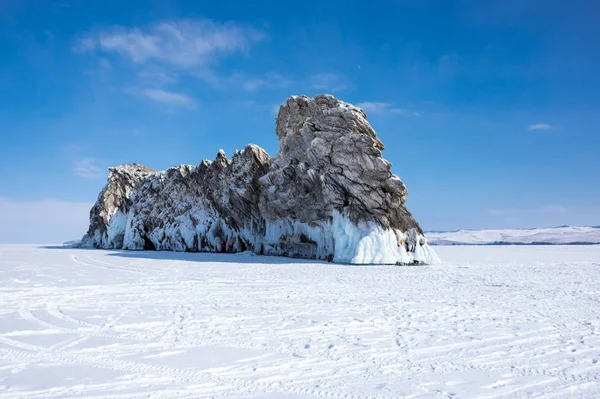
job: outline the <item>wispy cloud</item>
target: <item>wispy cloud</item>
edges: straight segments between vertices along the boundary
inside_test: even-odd
[[[254,91],[266,85],[268,83],[265,81],[260,79],[256,79],[254,80],[249,80],[242,83],[242,86],[244,90],[249,91]]]
[[[134,27],[119,26],[92,31],[80,37],[73,48],[74,52],[99,54],[105,65],[116,69],[124,64],[117,61],[124,60],[137,74],[137,82],[133,83],[138,89],[126,89],[129,93],[158,102],[175,106],[191,106],[194,102],[192,98],[180,93],[182,90],[157,90],[170,86],[175,86],[186,76],[193,77],[218,88],[251,91],[288,87],[293,81],[280,75],[269,73],[255,77],[247,77],[237,74],[225,74],[217,68],[219,61],[235,54],[245,54],[257,43],[268,39],[267,33],[246,25],[232,22],[220,22],[207,19],[180,19],[160,22],[150,25]]]
[[[164,90],[160,89],[145,89],[136,92],[140,95],[149,99],[155,102],[171,106],[178,107],[192,107],[194,104],[194,100],[190,97],[184,94]]]
[[[409,116],[421,116],[419,113],[411,109],[405,108],[393,107],[390,103],[380,102],[364,102],[356,104],[367,113],[376,114],[384,114],[384,113],[400,115]]]
[[[163,89],[153,88],[144,88],[144,89],[133,86],[124,87],[125,92],[134,96],[152,101],[160,104],[169,106],[171,110],[176,107],[193,108],[195,104],[195,100],[191,97],[185,94],[173,91],[168,91]]]
[[[163,69],[154,66],[150,66],[139,71],[137,76],[142,82],[146,84],[150,84],[154,86],[161,86],[169,84],[174,84],[178,82],[178,76],[176,73],[163,70]]]
[[[349,88],[350,83],[346,77],[342,75],[331,73],[320,73],[309,76],[308,81],[308,85],[311,89],[318,90],[325,92],[340,92],[345,90]]]
[[[529,125],[528,130],[548,130],[554,128],[549,124],[540,123],[538,124]]]
[[[74,173],[78,176],[88,179],[97,179],[103,177],[105,174],[105,170],[97,166],[95,158],[82,158],[74,161]]]
[[[373,113],[382,112],[388,109],[389,108],[389,104],[388,103],[380,102],[362,102],[357,104],[357,106],[364,110],[365,112],[369,112]]]
[[[266,39],[267,35],[255,29],[231,22],[221,23],[206,19],[195,20],[186,19],[159,23],[142,28],[136,27],[131,28],[120,26],[89,33],[80,39],[74,50],[80,52],[96,51],[115,54],[138,64],[142,64],[153,61],[172,65],[180,68],[191,69],[204,66],[214,61],[216,57],[234,53],[247,51],[254,43]]]

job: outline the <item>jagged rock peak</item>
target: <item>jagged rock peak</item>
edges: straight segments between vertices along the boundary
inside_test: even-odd
[[[366,119],[366,115],[361,109],[337,99],[330,95],[318,95],[313,98],[302,96],[291,96],[280,109],[277,119],[277,132],[280,144],[280,150],[268,175],[261,180],[266,188],[275,186],[275,190],[264,190],[263,211],[268,219],[290,216],[306,223],[328,220],[334,210],[343,211],[355,222],[362,220],[375,222],[387,228],[395,228],[405,231],[414,227],[422,234],[420,227],[403,205],[408,195],[407,189],[399,177],[391,173],[391,164],[382,158],[383,145]]]
[[[157,172],[157,171],[148,167],[136,163],[132,163],[130,164],[126,164],[114,167],[109,167],[109,171],[112,172],[121,172],[142,173],[152,173]]]
[[[342,101],[329,94],[321,94],[310,98],[306,96],[291,96],[280,108],[277,119],[277,127],[276,132],[280,139],[290,134],[296,134],[301,129],[307,127],[317,131],[325,129],[331,131],[335,131],[344,134],[365,134],[375,139],[377,147],[382,151],[384,147],[374,130],[366,120],[367,116],[363,110],[351,104]]]
[[[198,166],[183,165],[160,172],[135,164],[110,168],[108,181],[90,215],[90,228],[81,243],[86,247],[188,251],[235,252],[249,250],[261,254],[323,259],[352,263],[434,263],[437,258],[427,243],[419,226],[404,205],[408,191],[398,176],[391,173],[391,164],[382,158],[383,145],[361,109],[328,95],[318,95],[312,98],[292,95],[280,108],[276,129],[280,145],[280,152],[272,159],[261,147],[250,144],[229,159],[222,149],[218,152],[214,161],[203,160]]]

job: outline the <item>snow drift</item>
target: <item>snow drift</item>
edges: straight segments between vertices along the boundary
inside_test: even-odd
[[[361,109],[328,95],[318,95],[313,98],[292,95],[280,109],[276,128],[281,150],[273,159],[260,147],[250,144],[229,159],[221,150],[213,162],[204,159],[198,166],[182,165],[159,172],[136,164],[124,165],[109,169],[108,182],[90,213],[90,228],[80,244],[85,247],[114,249],[225,252],[251,251],[260,254],[330,260],[339,263],[384,264],[436,263],[437,257],[428,244],[419,225],[404,205],[408,190],[399,177],[391,173],[391,164],[382,158],[383,145],[366,119],[366,115]]]

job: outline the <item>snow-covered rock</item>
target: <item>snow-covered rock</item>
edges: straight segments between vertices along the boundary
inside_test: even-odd
[[[134,164],[110,168],[108,181],[91,213],[89,230],[82,240],[82,246],[99,248],[146,249],[182,251],[231,252],[251,251],[261,254],[320,259],[343,263],[384,264],[436,263],[438,258],[428,244],[419,225],[404,205],[408,190],[399,177],[391,173],[391,164],[382,158],[383,145],[368,122],[364,111],[329,95],[318,95],[313,98],[292,95],[280,109],[276,128],[281,150],[273,159],[260,147],[251,145],[233,155],[231,160],[220,150],[213,162],[204,159],[198,166],[183,165],[158,172]]]
[[[121,230],[115,225],[122,220],[122,215],[127,213],[131,204],[130,197],[133,191],[141,185],[149,175],[156,172],[155,170],[133,163],[135,164],[123,165],[109,168],[109,174],[107,184],[101,191],[95,204],[90,211],[90,226],[80,245],[89,247],[102,248],[121,248],[123,244],[123,237],[115,234],[116,230]]]

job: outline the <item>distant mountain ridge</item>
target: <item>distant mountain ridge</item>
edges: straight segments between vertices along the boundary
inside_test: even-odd
[[[585,245],[600,244],[600,226],[561,226],[550,228],[512,229],[476,230],[440,231],[431,231],[425,233],[431,245],[570,245]]]

